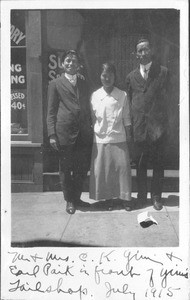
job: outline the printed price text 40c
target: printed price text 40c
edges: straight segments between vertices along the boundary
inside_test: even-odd
[[[27,108],[26,107],[24,103],[20,102],[14,102],[11,104],[11,108],[15,110],[18,109],[19,110]]]

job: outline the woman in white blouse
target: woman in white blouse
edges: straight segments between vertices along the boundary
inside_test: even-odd
[[[131,124],[130,115],[129,103],[127,99],[127,93],[114,86],[116,75],[116,71],[114,65],[110,63],[103,63],[102,68],[101,77],[102,87],[94,92],[91,97],[91,107],[94,135],[90,175],[90,198],[96,200],[109,200],[110,204],[108,208],[111,212],[113,208],[113,199],[118,198],[122,200],[124,209],[128,211],[132,210],[131,191],[131,173],[129,153],[127,143],[130,139]]]

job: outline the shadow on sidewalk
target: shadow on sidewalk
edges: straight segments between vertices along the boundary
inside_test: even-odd
[[[90,245],[74,243],[68,243],[60,241],[54,240],[36,240],[32,241],[17,242],[13,242],[11,243],[11,247],[25,248],[36,247],[100,247],[102,246],[93,245],[95,246]]]
[[[103,211],[108,211],[108,207],[110,206],[111,202],[111,200],[101,200],[91,204],[83,201],[81,201],[81,204],[77,209],[84,212],[88,212]],[[179,206],[179,196],[173,195],[169,195],[168,198],[162,198],[162,204],[165,206],[171,206],[169,207],[175,206]],[[122,210],[124,209],[123,206],[125,202],[124,200],[116,199],[114,199],[113,202],[113,211],[118,210]],[[142,208],[142,206],[138,203],[137,199],[133,197],[132,199],[133,203],[133,210],[137,210],[141,208]],[[151,199],[147,199],[146,203],[143,206],[144,209],[145,208],[152,206],[152,202]]]
[[[90,204],[89,202],[87,205],[87,202],[81,201],[81,206],[78,206],[77,209],[84,212],[91,211],[91,212],[100,211],[108,211],[108,209],[111,205],[112,204],[112,200],[100,200],[98,201]],[[124,204],[126,201],[119,199],[114,199],[113,202],[113,211],[116,210],[123,210],[124,208],[123,209]],[[136,200],[134,197],[132,200]]]

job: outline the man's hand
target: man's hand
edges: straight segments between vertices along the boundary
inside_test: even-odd
[[[57,136],[54,134],[50,136],[50,144],[54,150],[60,151],[59,150],[59,144]]]

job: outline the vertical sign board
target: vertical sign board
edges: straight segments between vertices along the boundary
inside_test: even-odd
[[[26,46],[25,23],[25,11],[11,11],[11,30],[10,34],[11,38],[11,134],[24,134],[28,133],[27,114],[27,95],[26,91],[27,87],[26,76]]]

